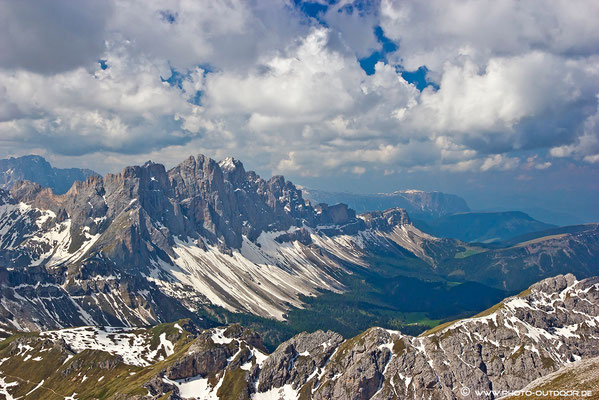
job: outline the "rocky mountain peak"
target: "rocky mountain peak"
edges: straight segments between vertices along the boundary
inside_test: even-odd
[[[387,231],[394,229],[395,226],[412,225],[412,223],[405,209],[399,208],[393,208],[383,211],[377,211],[361,214],[360,217],[369,228],[378,230]]]
[[[10,190],[10,194],[18,201],[29,202],[33,201],[44,188],[40,185],[34,182],[25,180],[23,181],[18,181],[14,182]]]
[[[231,183],[235,188],[244,189],[248,188],[246,186],[249,180],[249,177],[241,161],[235,159],[231,157],[227,157],[219,162],[219,166],[223,172],[225,179]]]

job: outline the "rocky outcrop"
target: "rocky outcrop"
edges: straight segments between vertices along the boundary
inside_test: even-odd
[[[537,379],[526,386],[526,387],[515,392],[496,391],[494,396],[507,396],[502,398],[509,400],[521,399],[523,395],[530,398],[543,398],[553,400],[558,400],[567,397],[590,398],[596,397],[599,392],[599,357],[587,359],[582,359],[576,362],[566,365],[555,372]]]
[[[395,227],[405,225],[411,225],[411,221],[407,213],[404,209],[394,208],[383,211],[368,212],[361,215],[361,219],[364,221],[366,226],[370,229],[385,231],[393,230]]]
[[[424,397],[439,399],[494,398],[493,391],[500,392],[521,389],[531,382],[579,359],[588,359],[599,356],[599,277],[578,281],[571,274],[544,280],[518,296],[509,298],[486,312],[472,318],[441,326],[418,337],[409,336],[396,331],[373,328],[356,337],[344,340],[332,332],[319,332],[299,335],[281,345],[260,364],[253,367],[256,393],[292,393],[300,398],[325,399],[419,399]],[[248,390],[253,391],[251,382]],[[483,394],[475,395],[475,390]]]

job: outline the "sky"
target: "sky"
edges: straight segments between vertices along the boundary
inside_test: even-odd
[[[400,189],[440,190],[461,195],[476,209],[540,208],[572,214],[585,221],[599,220],[599,8],[597,0],[521,0],[334,1],[268,0],[86,0],[22,1],[0,0],[0,158],[38,153],[59,167],[86,167],[104,173],[152,160],[170,167],[192,154],[203,153],[218,160],[231,155],[265,177],[280,173],[298,184],[324,190],[360,192],[389,192]]]

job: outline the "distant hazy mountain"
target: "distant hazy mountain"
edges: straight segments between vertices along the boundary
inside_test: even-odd
[[[502,212],[516,210],[524,212],[536,220],[547,222],[546,223],[558,226],[567,226],[583,224],[586,222],[594,222],[592,221],[585,221],[585,219],[576,216],[570,213],[572,212],[576,212],[576,210],[569,209],[568,212],[563,211],[549,210],[545,208],[534,206],[516,206],[512,205],[510,208],[509,203],[507,207],[501,208],[477,209],[476,212]]]
[[[464,252],[457,254],[453,260],[446,259],[439,267],[441,273],[456,277],[466,277],[471,280],[496,288],[510,288],[510,290],[522,290],[531,282],[539,280],[545,277],[558,274],[566,270],[571,271],[578,276],[587,276],[598,275],[597,260],[599,260],[599,224],[586,224],[586,225],[558,228],[539,233],[523,235],[518,238],[490,246],[486,245],[480,246],[466,245]]]
[[[529,216],[529,215],[519,211],[510,211],[508,212],[480,212],[460,213],[452,215],[448,215],[434,220],[423,222],[415,221],[415,225],[425,232],[437,237],[452,238],[461,240],[467,242],[476,242],[487,243],[500,241],[533,232],[542,231],[555,227],[555,226],[538,221]]]
[[[537,242],[546,238],[557,238],[569,235],[579,235],[585,233],[583,232],[595,231],[599,230],[597,223],[590,223],[586,224],[574,225],[559,227],[555,227],[547,230],[531,232],[521,235],[499,242],[494,242],[484,246],[492,248],[506,248],[511,247],[528,242]]]
[[[52,189],[55,194],[63,194],[72,186],[75,181],[84,180],[91,175],[98,175],[94,171],[87,169],[72,168],[64,169],[52,167],[43,157],[35,155],[29,155],[16,158],[0,159],[0,188],[9,189],[18,181],[25,180],[31,181]]]
[[[417,190],[396,191],[392,193],[362,194],[350,193],[339,193],[303,188],[304,197],[308,199],[313,203],[325,203],[329,204],[344,203],[359,213],[370,211],[380,211],[396,207],[404,208],[412,218],[428,220],[451,214],[470,211],[466,201],[460,197],[452,194],[448,194],[440,192],[428,192]]]

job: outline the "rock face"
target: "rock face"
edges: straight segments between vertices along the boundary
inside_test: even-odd
[[[264,392],[289,385],[299,394],[308,393],[311,399],[344,399],[437,398],[441,399],[472,398],[492,398],[492,394],[474,397],[474,391],[500,391],[521,389],[530,382],[578,359],[597,357],[599,352],[599,277],[578,282],[572,274],[548,279],[534,285],[526,292],[506,300],[482,315],[445,326],[419,337],[406,336],[398,332],[373,328],[354,338],[341,342],[323,366],[310,369],[296,367],[277,360],[299,358],[295,343],[285,342],[262,365],[258,390]],[[269,386],[261,377],[276,377]],[[463,387],[468,387],[473,397],[464,394]],[[314,361],[314,366],[322,363],[319,355]]]
[[[506,399],[512,399],[522,398],[522,394],[530,398],[542,398],[554,400],[558,400],[567,397],[579,396],[579,398],[594,398],[599,392],[599,357],[587,359],[582,359],[576,362],[566,365],[555,372],[537,379],[529,384],[524,388],[520,390],[521,394],[508,393]],[[504,392],[498,392],[497,395],[504,396]]]
[[[392,231],[411,224],[405,212],[398,209],[361,218],[344,204],[311,206],[292,183],[279,176],[264,180],[251,171],[246,171],[240,161],[228,158],[219,163],[200,154],[187,159],[169,171],[162,165],[149,162],[142,166],[127,167],[119,174],[93,175],[75,183],[65,194],[58,195],[36,183],[21,181],[13,184],[10,192],[0,191],[0,266],[4,267],[0,279],[3,290],[0,300],[0,321],[18,329],[33,329],[92,324],[125,325],[146,325],[191,316],[204,304],[215,304],[233,311],[242,311],[281,319],[290,306],[301,307],[300,294],[312,295],[319,289],[343,291],[344,287],[338,280],[339,275],[348,273],[347,265],[365,266],[364,256],[375,246],[399,249],[408,245],[418,248],[418,231],[410,227],[415,236],[394,241]]]
[[[561,275],[537,283],[521,294],[507,299],[480,315],[440,326],[418,337],[378,328],[372,328],[353,338],[345,339],[333,332],[302,333],[283,343],[272,354],[267,354],[258,335],[238,325],[201,331],[184,321],[145,329],[130,330],[86,327],[25,336],[15,335],[0,350],[0,357],[10,356],[8,364],[0,363],[0,378],[8,374],[14,377],[0,382],[14,397],[31,389],[11,384],[16,374],[24,382],[37,382],[42,379],[54,390],[77,390],[81,396],[93,397],[110,387],[110,395],[101,398],[151,398],[248,399],[460,399],[493,399],[506,392],[526,388],[547,388],[573,371],[579,371],[579,382],[585,382],[586,387],[595,387],[596,363],[599,352],[599,277],[579,281],[572,275]],[[26,366],[35,361],[45,368],[13,368],[19,362]],[[26,374],[39,369],[46,375],[34,379]],[[59,355],[45,355],[51,345]],[[86,384],[84,375],[93,377],[92,384]],[[98,381],[99,374],[107,377],[106,381]]]
[[[10,189],[16,182],[26,180],[35,182],[42,186],[51,188],[55,194],[60,194],[65,193],[72,185],[76,181],[81,180],[85,180],[87,176],[97,175],[94,171],[87,169],[71,168],[65,169],[53,168],[43,157],[32,155],[15,158],[0,159],[0,188],[6,189]]]

